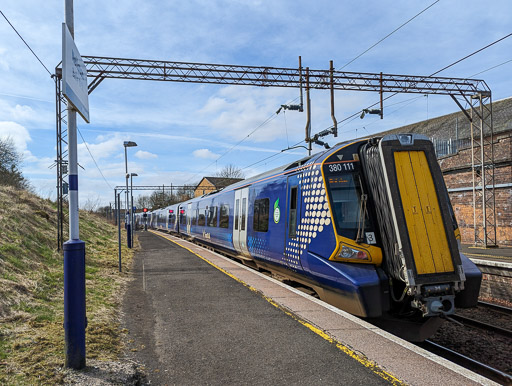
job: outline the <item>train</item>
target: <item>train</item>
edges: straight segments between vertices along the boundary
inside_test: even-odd
[[[457,308],[476,307],[482,278],[482,274],[473,262],[460,252],[460,234],[441,171],[431,141],[423,135],[404,133],[343,142],[331,148],[229,186],[224,189],[144,214],[136,213],[136,225],[173,233],[216,250],[254,268],[311,289],[324,301],[340,309],[369,321],[410,341],[423,341],[433,334]]]

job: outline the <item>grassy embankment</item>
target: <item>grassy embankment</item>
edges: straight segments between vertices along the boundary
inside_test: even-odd
[[[0,384],[50,384],[59,383],[63,380],[64,354],[63,306],[63,257],[56,249],[56,205],[48,200],[43,200],[25,191],[17,191],[8,187],[0,186]],[[123,245],[123,274],[118,273],[117,228],[96,215],[80,212],[80,238],[86,242],[86,297],[88,325],[86,332],[86,344],[87,358],[96,358],[102,360],[115,360],[121,349],[120,329],[118,318],[123,286],[129,278],[127,272],[131,262],[132,252]]]

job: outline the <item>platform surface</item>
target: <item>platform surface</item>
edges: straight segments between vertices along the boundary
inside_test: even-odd
[[[158,232],[138,232],[142,250],[135,255],[134,279],[128,286],[123,307],[123,320],[129,335],[128,353],[134,359],[144,364],[151,384],[292,384],[313,385],[348,384],[352,385],[397,384],[437,385],[442,384],[492,384],[494,383],[376,328],[321,301],[217,254],[175,237]]]
[[[477,264],[494,266],[507,268],[510,269],[512,268],[512,247],[486,248],[465,244],[461,244],[461,252]]]

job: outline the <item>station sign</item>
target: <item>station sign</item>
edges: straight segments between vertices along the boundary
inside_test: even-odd
[[[90,123],[89,113],[87,71],[86,67],[75,44],[67,25],[63,22],[62,27],[62,79],[63,87],[62,92],[68,101],[79,113],[86,122]]]

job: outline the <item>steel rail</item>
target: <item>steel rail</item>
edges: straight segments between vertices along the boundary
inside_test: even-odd
[[[492,309],[496,311],[504,313],[510,315],[512,314],[512,308],[499,305],[487,302],[479,301],[478,302],[478,306],[483,306],[481,307]]]
[[[505,337],[512,338],[512,331],[510,330],[493,325],[470,318],[464,316],[453,314],[455,315],[450,315],[450,318],[454,319],[462,323],[466,326],[470,326],[478,328],[489,331],[495,332]]]
[[[512,376],[506,373],[480,362],[433,342],[429,340],[426,340],[418,345],[419,346],[444,358],[454,362],[459,365],[501,384],[512,384]]]

